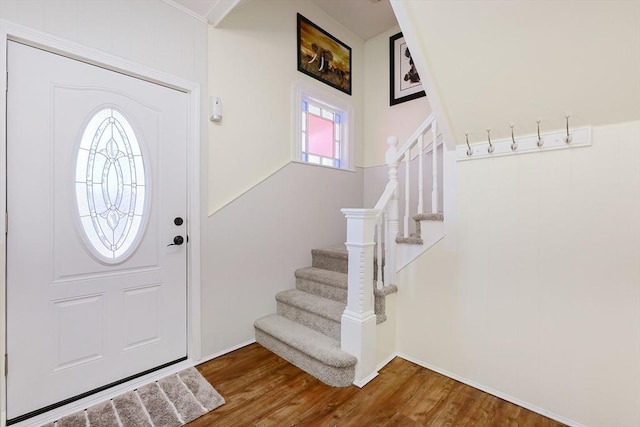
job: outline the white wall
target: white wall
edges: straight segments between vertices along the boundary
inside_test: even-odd
[[[203,290],[203,323],[209,332],[203,339],[203,355],[214,355],[254,339],[253,321],[276,310],[275,296],[279,291],[295,288],[294,270],[311,265],[311,249],[340,245],[346,239],[346,221],[340,209],[346,207],[362,207],[362,171],[359,167],[356,172],[339,170],[292,162],[211,216],[208,223],[210,248],[208,264],[212,274],[208,284]]]
[[[493,139],[507,136],[512,122],[517,134],[534,134],[537,119],[543,119],[542,131],[562,128],[565,114],[571,114],[571,126],[594,125],[593,147],[461,162],[457,163],[457,217],[456,238],[451,235],[399,274],[398,313],[398,350],[422,363],[569,422],[595,426],[640,426],[640,121],[640,3],[636,1],[578,1],[564,2],[530,1],[443,1],[391,0],[420,71],[433,91],[433,111],[447,122],[458,144],[464,144],[464,131],[470,131],[472,141],[486,138],[485,128],[491,128]]]
[[[399,274],[398,312],[398,351],[431,366],[576,423],[591,426],[640,426],[640,121],[593,128],[593,147],[481,160],[458,163],[458,252],[446,252],[444,241]]]
[[[356,167],[356,172],[330,169],[292,162],[293,86],[301,81],[350,103],[354,111],[355,165],[363,164],[363,66],[364,42],[327,15],[310,1],[281,0],[245,2],[234,9],[217,28],[209,28],[209,85],[211,93],[221,97],[224,113],[221,123],[210,123],[209,190],[209,233],[210,251],[207,262],[210,269],[210,278],[203,292],[203,322],[211,328],[203,343],[203,354],[217,354],[254,338],[253,321],[275,310],[275,293],[295,286],[294,270],[311,264],[310,249],[343,243],[346,235],[346,222],[340,208],[362,206],[362,170]],[[352,48],[352,96],[347,95],[297,71],[297,41],[296,16],[298,12]]]
[[[430,82],[434,102],[432,106],[440,118],[450,122],[450,128],[458,144],[464,144],[464,132],[469,132],[471,141],[486,141],[486,129],[491,127],[493,139],[509,137],[510,124],[514,124],[516,136],[535,133],[537,120],[542,120],[542,130],[562,129],[567,113],[572,126],[601,125],[635,120],[640,110],[640,2],[619,0],[545,1],[462,0],[453,1],[391,0],[419,69],[429,71],[423,78]]]
[[[431,112],[427,96],[392,106],[390,106],[389,93],[390,71],[389,64],[389,37],[400,32],[400,27],[394,27],[366,41],[365,46],[365,73],[364,78],[365,102],[364,106],[365,124],[364,133],[365,137],[364,154],[364,166],[368,168],[385,164],[384,154],[387,148],[387,137],[392,136],[398,136],[400,146],[404,143]]]
[[[222,122],[209,125],[210,141],[209,212],[213,213],[279,169],[292,159],[292,86],[295,81],[302,80],[311,85],[315,85],[350,103],[355,111],[355,166],[363,165],[363,68],[364,42],[308,0],[248,1],[235,8],[217,28],[211,27],[209,33],[209,73],[210,93],[221,96],[224,115]],[[298,12],[352,48],[352,96],[347,95],[297,71],[297,53],[296,16]]]

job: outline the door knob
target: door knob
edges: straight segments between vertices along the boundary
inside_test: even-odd
[[[175,236],[173,240],[173,243],[166,246],[178,245],[182,245],[184,242],[184,238],[181,236]]]

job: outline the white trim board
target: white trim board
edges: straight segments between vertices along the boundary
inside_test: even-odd
[[[564,130],[542,133],[540,135],[543,143],[539,148],[537,144],[538,140],[537,134],[519,137],[514,137],[516,144],[515,149],[512,149],[513,140],[509,138],[492,141],[493,149],[492,153],[489,152],[489,145],[488,140],[468,144],[456,146],[457,161],[464,161],[496,157],[539,152],[567,149],[590,146],[592,142],[592,136],[591,127],[587,127],[576,129],[570,129],[571,142],[564,142],[568,132]],[[470,148],[471,155],[467,154]]]
[[[188,132],[187,139],[188,173],[188,195],[187,218],[189,241],[187,264],[187,288],[188,302],[187,334],[188,338],[187,363],[201,358],[201,236],[202,235],[200,202],[200,107],[201,97],[199,84],[151,68],[110,54],[15,24],[4,20],[0,20],[0,72],[4,77],[7,72],[7,41],[12,40],[38,48],[154,83],[172,88],[187,93],[188,102]],[[6,97],[7,81],[3,76],[0,80],[0,91],[3,95],[3,102],[0,102],[0,164],[6,165],[6,136],[7,122]],[[5,336],[6,332],[5,316],[6,310],[6,300],[1,309],[0,355],[6,352]],[[6,212],[6,198],[7,178],[5,172],[0,177],[0,212]],[[6,258],[3,254],[0,258],[0,295],[6,295],[5,273],[6,269]],[[1,407],[6,412],[6,378],[4,374],[4,367],[0,365],[0,395],[4,396]],[[0,254],[6,253],[6,224],[1,220],[2,225],[0,229]],[[0,419],[0,427],[5,425],[6,421]]]
[[[178,3],[173,0],[161,0],[166,4],[171,6],[202,23],[207,24],[209,23],[206,17],[202,16],[194,11]]]
[[[513,397],[505,394],[463,377],[412,357],[401,353],[396,353],[396,356],[435,372],[489,394],[532,411],[546,417],[573,427],[585,427],[585,426],[575,421],[563,417]]]
[[[207,362],[224,355],[232,352],[239,349],[247,346],[256,342],[255,338],[254,338],[223,350],[207,356],[202,358],[196,362],[199,365]]]

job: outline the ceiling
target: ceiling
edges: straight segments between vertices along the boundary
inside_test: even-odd
[[[391,6],[389,0],[310,0],[326,13],[362,39],[366,40],[383,32],[397,25],[396,19]],[[206,19],[215,26],[220,23],[229,12],[237,5],[252,0],[173,0],[177,3]]]
[[[310,0],[340,23],[364,40],[366,40],[383,32],[397,25],[396,19],[391,6],[389,0]]]

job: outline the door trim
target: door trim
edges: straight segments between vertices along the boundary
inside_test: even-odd
[[[200,177],[201,173],[200,153],[201,89],[198,83],[183,79],[119,57],[0,19],[0,90],[2,97],[0,104],[0,165],[7,165],[7,139],[7,43],[11,40],[147,81],[181,91],[186,93],[188,109],[187,114],[187,156],[188,160],[187,171],[188,192],[187,197],[187,232],[189,236],[189,249],[187,253],[187,360],[184,364],[192,365],[201,358],[201,260],[202,242]],[[7,225],[5,221],[0,222],[0,356],[6,353],[6,242]],[[0,363],[0,395],[5,397],[0,403],[0,426],[6,426],[6,381],[4,363]],[[6,167],[4,173],[0,174],[0,214],[6,212],[7,186]]]

